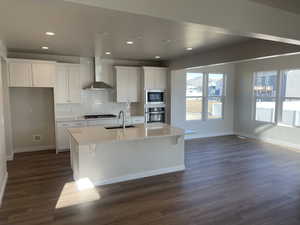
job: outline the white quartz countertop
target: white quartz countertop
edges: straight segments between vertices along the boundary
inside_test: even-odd
[[[88,121],[94,121],[101,120],[105,121],[112,120],[117,120],[118,118],[119,117],[105,118],[93,118],[87,119],[82,116],[74,116],[72,117],[59,117],[54,120],[57,122],[71,122]],[[141,118],[145,116],[143,116],[132,116],[129,118]]]
[[[95,144],[108,143],[118,141],[122,141],[139,140],[153,138],[163,137],[180,136],[184,135],[184,130],[179,128],[172,127],[166,124],[151,124],[149,125],[141,124],[134,127],[135,128],[117,129],[107,129],[103,126],[86,127],[74,128],[68,128],[68,130],[71,135],[76,141],[80,145]]]

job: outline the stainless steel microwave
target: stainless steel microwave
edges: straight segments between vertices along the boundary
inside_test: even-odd
[[[146,90],[146,104],[164,104],[165,102],[165,92],[162,90]]]

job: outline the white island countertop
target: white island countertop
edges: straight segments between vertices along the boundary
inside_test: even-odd
[[[136,125],[132,128],[118,129],[107,129],[102,126],[85,127],[75,128],[69,128],[68,130],[70,134],[75,140],[79,145],[98,144],[105,143],[109,143],[119,141],[141,140],[144,139],[164,137],[180,136],[184,136],[184,130],[179,128],[172,127],[166,124],[150,124],[146,125],[141,123],[140,125]]]

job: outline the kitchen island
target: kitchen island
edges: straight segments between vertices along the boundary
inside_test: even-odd
[[[185,170],[184,159],[184,130],[172,127],[166,124],[157,124],[147,125],[141,124],[130,128],[108,129],[102,126],[71,128],[68,129],[70,136],[71,162],[74,179],[77,180],[88,178],[95,185],[101,185],[114,183],[172,172]]]

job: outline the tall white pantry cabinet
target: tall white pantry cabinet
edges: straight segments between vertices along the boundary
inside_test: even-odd
[[[80,103],[81,101],[81,88],[80,69],[80,65],[74,64],[57,63],[56,71],[56,79],[55,96],[55,100],[56,104],[76,103]]]

